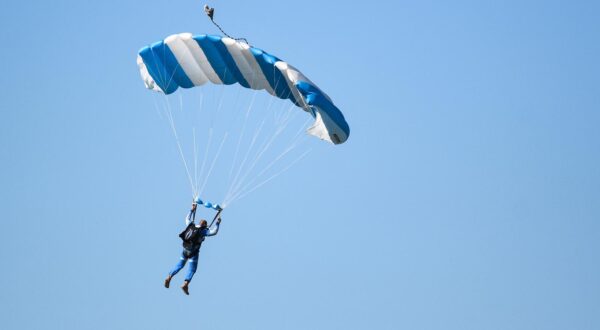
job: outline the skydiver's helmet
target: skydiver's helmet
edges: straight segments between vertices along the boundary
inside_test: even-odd
[[[208,225],[207,221],[205,219],[201,219],[200,223],[200,227],[202,228],[206,228]]]

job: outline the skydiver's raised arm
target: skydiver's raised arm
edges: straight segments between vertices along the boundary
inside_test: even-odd
[[[221,221],[221,218],[219,217],[215,224],[209,228],[208,233],[207,232],[206,236],[213,236],[217,234],[218,232]]]
[[[197,204],[193,203],[191,208],[185,219],[186,226],[187,226],[194,221]]]

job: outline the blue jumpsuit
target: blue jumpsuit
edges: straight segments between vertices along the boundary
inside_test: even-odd
[[[193,251],[187,251],[184,249],[181,256],[179,261],[174,268],[168,275],[173,276],[179,272],[185,265],[188,260],[190,261],[190,265],[188,271],[185,281],[190,282],[197,269],[197,266],[199,255],[200,244],[198,244]],[[218,221],[212,228],[206,228],[202,230],[201,234],[202,238],[201,241],[203,241],[204,237],[217,235],[219,227]],[[186,227],[191,223],[193,223],[194,212],[191,209],[185,219]],[[195,226],[198,228],[201,226],[199,224]]]

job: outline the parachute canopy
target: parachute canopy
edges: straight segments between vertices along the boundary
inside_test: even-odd
[[[237,83],[246,88],[257,90],[265,90],[269,93],[282,99],[288,99],[297,106],[309,113],[315,118],[314,124],[308,129],[308,133],[324,140],[337,144],[345,142],[349,135],[349,127],[343,115],[328,96],[298,70],[284,61],[259,49],[226,37],[211,35],[192,36],[189,32],[169,36],[164,40],[143,48],[139,52],[137,60],[142,78],[147,88],[166,94],[170,94],[176,91],[178,87],[189,88],[207,83],[231,85]]]

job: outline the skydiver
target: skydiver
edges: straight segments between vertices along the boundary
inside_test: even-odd
[[[208,236],[213,236],[218,233],[220,222],[221,224],[220,210],[217,214],[218,218],[215,225],[212,229],[208,227],[207,221],[202,218],[199,224],[195,224],[194,222],[197,205],[194,201],[191,209],[185,219],[186,228],[180,235],[183,241],[183,251],[179,261],[164,281],[164,287],[169,288],[170,282],[173,276],[179,272],[185,265],[189,259],[190,262],[187,275],[182,286],[181,287],[185,294],[189,296],[189,284],[196,271],[199,255],[199,251],[204,238]]]

